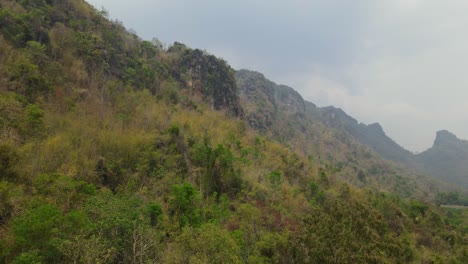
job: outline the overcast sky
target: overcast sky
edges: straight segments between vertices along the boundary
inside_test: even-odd
[[[140,37],[150,40],[154,37],[167,44],[179,41],[193,48],[200,48],[227,60],[234,69],[244,68],[261,72],[268,78],[278,83],[290,86],[299,91],[305,99],[321,106],[333,105],[339,107],[363,123],[379,122],[387,134],[404,147],[412,151],[423,151],[431,146],[437,130],[446,129],[454,133],[460,138],[468,138],[468,0],[290,0],[286,1],[262,0],[139,0],[128,1],[108,0],[88,0],[100,10],[102,6],[109,12],[110,18],[122,21],[127,28],[135,30]]]

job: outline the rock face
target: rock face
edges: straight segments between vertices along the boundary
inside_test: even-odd
[[[240,70],[235,73],[236,83],[238,90],[238,94],[245,112],[245,117],[250,126],[259,130],[265,131],[272,126],[276,117],[277,109],[277,104],[274,95],[274,83],[266,79],[261,73],[244,70]]]
[[[460,146],[464,143],[463,142],[450,132],[446,130],[441,130],[436,133],[436,137],[433,145],[434,145],[435,148],[439,148],[454,147]]]
[[[218,110],[226,110],[231,116],[243,117],[243,111],[240,105],[237,93],[237,88],[234,75],[234,70],[223,60],[219,59],[212,55],[207,54],[199,49],[191,49],[187,48],[182,44],[176,42],[172,51],[180,53],[178,68],[174,70],[179,80],[185,83],[185,85],[192,89],[192,93],[198,92],[202,94],[204,100],[210,103],[213,109]]]
[[[246,118],[249,124],[253,127],[260,130],[265,131],[271,128],[275,124],[281,121],[284,115],[291,115],[295,119],[300,120],[305,111],[305,102],[299,93],[290,87],[282,85],[278,85],[265,78],[261,73],[245,70],[238,70],[235,76],[240,100],[246,114]]]
[[[274,90],[274,97],[278,105],[282,110],[297,113],[305,113],[305,102],[300,94],[292,88],[284,85],[276,85],[278,86],[273,86]]]

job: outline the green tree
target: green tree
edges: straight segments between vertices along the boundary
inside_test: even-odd
[[[44,110],[39,107],[39,106],[35,104],[31,104],[29,105],[28,105],[25,112],[26,112],[26,119],[30,133],[32,134],[36,134],[41,131],[43,123],[44,111]]]
[[[161,207],[159,203],[153,202],[149,204],[147,208],[150,219],[150,225],[153,227],[157,226],[159,224],[163,217],[163,212]]]
[[[15,169],[15,165],[17,164],[20,159],[20,156],[18,155],[16,147],[9,144],[4,143],[0,143],[0,180],[4,180],[13,181],[17,180],[17,173]]]
[[[210,145],[207,138],[205,138],[203,144],[197,145],[195,153],[195,160],[197,164],[203,168],[203,185],[207,196],[217,193],[219,195],[226,193],[233,196],[241,190],[242,186],[242,181],[238,170],[235,165],[236,159],[230,148],[221,144],[214,148]]]
[[[34,41],[29,41],[26,48],[27,56],[36,64],[40,66],[44,66],[44,65],[47,61],[48,57],[46,53],[46,46],[38,42]]]
[[[180,228],[187,226],[198,226],[200,223],[200,218],[199,211],[197,205],[199,199],[199,195],[195,188],[191,185],[186,182],[181,185],[175,185],[172,190],[171,198],[169,202],[169,209],[171,214],[178,222]]]
[[[62,220],[62,214],[55,206],[49,205],[42,205],[28,211],[23,215],[12,220],[11,225],[13,233],[15,236],[15,242],[18,253],[31,250],[37,250],[42,258],[47,262],[51,263],[59,261],[60,253],[55,244],[53,238],[58,238],[60,224]]]

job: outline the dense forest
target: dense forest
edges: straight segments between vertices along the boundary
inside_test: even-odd
[[[455,208],[441,208],[439,204],[466,199],[455,188],[433,189],[416,185],[412,172],[397,168],[395,178],[384,161],[379,161],[370,150],[363,148],[354,157],[356,170],[342,170],[345,153],[353,153],[354,143],[338,144],[344,151],[333,151],[333,140],[341,135],[330,130],[315,134],[313,144],[327,146],[330,151],[299,149],[291,134],[281,130],[261,131],[248,122],[253,106],[244,104],[239,95],[236,73],[225,61],[177,42],[166,48],[158,41],[145,41],[127,31],[119,21],[111,21],[104,10],[97,10],[82,0],[0,0],[0,263],[468,263],[468,211]],[[372,175],[364,175],[358,164],[377,169]],[[400,193],[396,189],[412,190],[414,194]]]

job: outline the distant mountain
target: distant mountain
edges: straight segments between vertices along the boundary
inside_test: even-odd
[[[455,135],[445,130],[437,132],[433,147],[417,155],[410,152],[399,145],[389,137],[385,133],[379,123],[367,125],[360,123],[353,118],[349,116],[341,109],[330,106],[329,107],[319,108],[320,116],[325,125],[344,131],[350,135],[356,140],[362,144],[368,146],[381,156],[386,159],[404,164],[409,167],[431,175],[441,180],[452,183],[468,187],[468,141],[458,139]]]
[[[357,145],[361,144],[369,148],[384,159],[402,164],[409,168],[432,176],[444,181],[468,187],[468,141],[460,140],[454,135],[447,131],[439,131],[433,147],[425,152],[416,155],[405,149],[385,134],[382,126],[378,123],[367,125],[359,122],[341,109],[332,106],[324,107],[318,107],[313,103],[305,101],[293,88],[282,85],[278,85],[264,77],[261,73],[245,70],[240,70],[235,73],[241,104],[245,111],[247,121],[253,128],[274,136],[278,139],[293,145],[305,152],[316,151],[321,158],[332,157],[345,164],[349,164],[349,156],[355,157],[358,152],[352,149],[360,149]],[[357,156],[359,167],[364,167],[362,159],[366,158]]]
[[[440,184],[415,172],[415,159],[413,154],[401,147],[386,135],[379,123],[368,125],[360,123],[340,109],[331,106],[321,108],[310,102],[304,100],[299,93],[292,88],[284,85],[279,85],[265,78],[261,73],[245,70],[238,70],[235,75],[241,105],[244,110],[245,118],[250,126],[263,133],[305,154],[323,164],[335,164],[332,169],[334,176],[345,180],[357,186],[372,186],[398,193],[404,196],[411,196],[418,192],[424,192],[426,196],[435,194],[438,187],[445,188]]]
[[[453,134],[446,130],[442,130],[437,132],[436,138],[432,147],[416,156],[416,160],[419,162],[420,169],[437,177],[438,178],[468,187],[468,141],[459,139]]]
[[[322,120],[327,126],[346,131],[359,142],[370,147],[384,158],[387,159],[409,165],[414,164],[414,158],[412,153],[399,145],[385,134],[380,124],[376,123],[368,125],[359,122],[348,115],[341,109],[330,106],[319,109]]]

